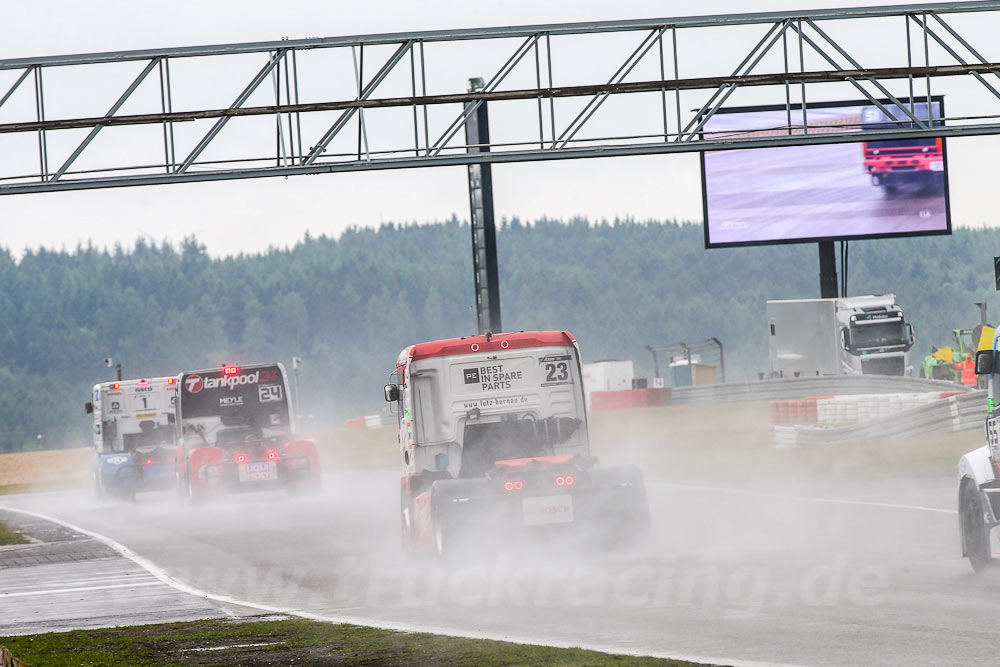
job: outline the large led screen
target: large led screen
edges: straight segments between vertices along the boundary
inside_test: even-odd
[[[941,138],[922,138],[715,151],[701,154],[706,247],[715,247],[950,233],[945,141]],[[884,112],[907,121],[906,128],[915,125],[896,105],[884,101],[884,110],[869,101],[808,104],[806,114],[810,133],[840,133],[864,128],[887,129],[901,127]],[[706,138],[788,135],[789,109],[783,106],[730,109],[713,115],[703,128]],[[899,100],[916,118],[943,125],[943,99],[933,96],[930,102]],[[802,122],[801,106],[790,107],[792,124]]]

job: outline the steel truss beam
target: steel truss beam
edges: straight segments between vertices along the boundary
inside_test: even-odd
[[[973,13],[1000,29],[1000,0],[857,8],[415,32],[0,60],[0,73],[11,71],[0,93],[0,110],[24,116],[0,124],[0,134],[37,133],[37,173],[16,173],[11,164],[29,164],[24,154],[6,162],[0,149],[0,194],[395,168],[633,155],[843,142],[894,137],[975,136],[1000,133],[1000,63],[993,62],[944,16]],[[45,70],[63,67],[100,76],[111,63],[144,62],[141,72],[101,117],[46,117],[42,82]],[[267,57],[228,107],[174,109],[170,62],[198,56],[200,71],[227,57],[255,58]],[[701,60],[697,52],[678,45],[678,34],[691,27],[721,31],[733,26],[762,26],[760,38],[729,74],[682,78],[683,62]],[[809,122],[808,103],[814,85],[845,81],[898,126],[891,130],[844,125],[839,133],[821,132]],[[512,50],[480,90],[428,94],[428,78],[442,84],[425,51],[465,44],[464,49],[486,47],[491,55],[514,39]],[[553,54],[567,35],[597,39],[608,33],[638,34],[629,51],[606,50],[610,73],[591,85],[558,85],[553,78]],[[905,24],[906,67],[857,61],[849,41],[835,39],[826,24],[895,17]],[[787,122],[762,136],[705,132],[710,120],[727,107],[737,89],[752,87],[774,94],[774,104],[787,108]],[[161,124],[162,154],[141,162],[116,162],[115,154],[99,155],[112,165],[100,169],[75,167],[81,155],[101,150],[92,142],[99,132],[112,135],[118,126]],[[931,80],[963,76],[977,83],[989,101],[986,107],[945,119],[945,128],[915,114],[914,100],[931,99]],[[536,99],[537,124],[516,121],[488,151],[475,150],[460,131],[483,102],[491,102],[494,127],[503,127],[506,102]],[[274,116],[274,132],[256,132],[250,158],[219,142],[232,118]],[[304,70],[340,77],[356,91],[353,99],[301,101],[302,87],[323,88],[323,83],[299,79]],[[590,130],[611,95],[636,103],[625,125],[611,132]],[[90,133],[49,173],[50,134],[90,127]],[[159,80],[158,106],[131,115],[116,115],[146,79]],[[341,72],[315,67],[300,71],[298,60],[349,48],[353,67]],[[383,123],[371,124],[382,109],[409,108],[412,125],[394,133]],[[174,135],[175,123],[214,120],[211,126],[190,145]],[[275,104],[248,106],[248,101],[270,77]],[[583,104],[557,124],[556,100],[580,98]],[[641,64],[656,60],[658,80],[628,80]],[[513,73],[531,70],[535,88],[504,87]],[[785,66],[759,73],[755,71],[780,45]],[[681,91],[703,91],[698,108],[682,113]],[[460,105],[450,123],[442,124],[428,110]],[[923,43],[923,63],[912,62],[911,27]],[[627,123],[653,109],[656,131]],[[806,53],[820,57],[832,69],[805,71]],[[302,121],[325,112],[341,112],[318,128]],[[357,125],[357,145],[344,150],[344,128]],[[947,62],[930,62],[931,42],[947,55]],[[791,86],[800,89],[798,118],[793,118]],[[366,59],[381,54],[375,73],[366,77]],[[23,83],[33,79],[34,104],[26,103]],[[798,51],[796,64],[787,54],[790,40]],[[668,113],[668,95],[674,96],[675,120]],[[893,53],[893,40],[886,36],[885,53]],[[642,93],[658,94],[653,106]],[[203,158],[210,146],[214,159]]]

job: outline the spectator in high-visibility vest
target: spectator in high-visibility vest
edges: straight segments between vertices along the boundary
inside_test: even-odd
[[[955,367],[961,371],[961,377],[960,381],[964,386],[977,387],[978,383],[977,377],[975,373],[975,365],[972,353],[967,353],[964,361],[955,364]]]

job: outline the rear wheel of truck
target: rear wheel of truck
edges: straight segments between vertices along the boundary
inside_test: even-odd
[[[434,482],[431,487],[431,520],[434,539],[434,548],[439,557],[449,560],[460,554],[464,557],[477,552],[478,533],[474,540],[471,534],[479,527],[487,525],[487,520],[476,507],[475,499],[482,497],[487,488],[487,480],[480,478],[473,479],[448,479]]]
[[[404,551],[411,552],[415,550],[416,543],[415,532],[413,524],[413,511],[411,498],[404,488],[400,490],[400,517],[401,545]]]
[[[196,505],[200,503],[202,497],[197,493],[189,475],[185,475],[184,479],[185,483],[184,490],[184,495],[188,503],[192,505]]]
[[[642,541],[648,532],[650,523],[649,508],[643,475],[636,466],[618,466],[609,468],[596,469],[591,472],[592,481],[600,494],[606,499],[607,514],[600,518],[602,540],[607,544],[616,547],[633,545]]]
[[[984,511],[978,491],[973,484],[966,482],[963,486],[961,498],[960,517],[963,539],[967,556],[974,571],[978,573],[983,571],[991,565],[991,560],[988,531],[984,519]]]

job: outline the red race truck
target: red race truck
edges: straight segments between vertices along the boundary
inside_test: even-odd
[[[230,492],[283,487],[291,492],[319,490],[321,484],[321,473],[317,449],[314,441],[297,439],[294,435],[288,384],[283,366],[278,363],[238,367],[232,366],[183,373],[180,377],[180,390],[176,406],[176,423],[180,426],[181,440],[176,452],[176,481],[179,492],[194,501],[210,496]]]
[[[870,175],[872,184],[881,187],[885,193],[890,194],[905,186],[942,188],[944,183],[944,163],[943,142],[941,138],[897,138],[885,140],[862,142],[865,172]],[[906,122],[895,122],[876,106],[864,107],[862,114],[863,129],[869,130],[911,128],[915,125],[904,112],[895,105],[887,105],[887,109],[898,119]],[[932,116],[928,112],[928,106],[925,102],[914,104],[912,110],[906,105],[907,110],[920,119],[925,121]],[[932,102],[933,117],[932,126],[942,126],[940,102]]]
[[[397,359],[393,383],[385,386],[385,399],[397,406],[400,452],[404,473],[401,482],[400,510],[404,546],[445,556],[472,544],[483,545],[509,534],[540,533],[573,533],[596,536],[617,543],[636,537],[648,527],[649,513],[642,473],[633,466],[599,468],[591,453],[578,345],[572,335],[561,330],[484,335],[422,343],[405,348]]]

